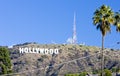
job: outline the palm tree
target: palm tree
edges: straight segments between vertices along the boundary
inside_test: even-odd
[[[116,31],[119,32],[120,32],[120,13],[118,12],[116,12],[114,18],[114,24],[116,27]],[[119,70],[119,64],[116,69],[116,76],[117,76],[118,68]],[[117,44],[120,44],[120,42],[117,42]]]
[[[116,12],[114,18],[114,24],[116,27],[116,31],[120,32],[120,13],[118,12]]]
[[[101,61],[101,68],[102,76],[103,76],[104,62],[103,49],[104,51],[104,38],[106,34],[106,33],[111,31],[111,24],[115,23],[114,22],[114,18],[113,20],[114,13],[110,7],[105,5],[102,5],[98,10],[97,8],[95,12],[94,13],[93,19],[93,23],[96,27],[96,28],[100,30],[102,35],[102,45],[101,58],[102,56]]]

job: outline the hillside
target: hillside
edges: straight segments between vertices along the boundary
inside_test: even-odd
[[[100,64],[101,66],[100,59],[101,59],[100,54],[100,49],[99,47],[91,46],[81,45],[63,44],[45,44],[30,43],[26,43],[22,44],[14,45],[13,48],[9,48],[12,61],[14,73],[20,73],[16,75],[20,76],[18,75],[27,76],[60,76],[64,76],[64,74],[71,73],[79,73],[85,71],[90,73],[99,71],[100,69]],[[109,49],[105,49],[104,53],[105,55],[105,68],[112,70],[113,66],[115,68],[118,68],[120,65],[120,50]],[[56,54],[50,55],[51,54],[46,55],[42,54],[25,54],[27,53],[20,54],[19,51],[19,47],[26,47],[47,48],[51,48],[53,49],[58,48],[59,50],[59,54],[55,55]]]

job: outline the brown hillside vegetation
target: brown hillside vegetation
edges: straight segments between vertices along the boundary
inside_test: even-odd
[[[15,73],[19,73],[18,76],[20,75],[25,76],[59,76],[64,76],[64,74],[71,73],[79,73],[85,71],[89,73],[92,73],[100,70],[100,64],[101,66],[100,59],[101,59],[100,54],[100,49],[99,47],[91,46],[80,45],[64,44],[46,44],[28,43],[24,43],[26,44],[21,44],[13,46],[14,47],[10,49],[12,62],[13,66],[13,69]],[[109,49],[105,49],[104,53],[105,57],[105,68],[112,70],[113,66],[115,68],[119,67],[120,59],[120,50]],[[21,47],[28,47],[51,48],[53,49],[58,48],[59,50],[59,54],[55,55],[54,53],[54,55],[34,54],[20,54],[18,48]]]

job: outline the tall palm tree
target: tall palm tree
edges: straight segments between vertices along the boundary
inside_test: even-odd
[[[120,13],[118,12],[116,12],[114,18],[114,24],[116,27],[116,31],[119,32],[120,32]],[[117,76],[117,71],[118,73],[117,69],[119,69],[119,65],[118,64],[116,71],[116,76]],[[120,44],[120,42],[117,42],[117,44]]]
[[[106,33],[111,31],[111,24],[115,23],[114,22],[114,18],[113,20],[114,13],[110,7],[105,5],[102,5],[98,10],[97,8],[95,12],[94,13],[93,19],[93,23],[96,27],[96,28],[100,30],[102,35],[102,44],[101,57],[102,57],[101,60],[101,68],[102,76],[105,74],[103,74],[104,64],[104,58],[103,54],[104,50],[104,38],[106,34]]]
[[[114,24],[116,27],[116,31],[120,32],[120,13],[118,12],[116,12],[114,18]]]

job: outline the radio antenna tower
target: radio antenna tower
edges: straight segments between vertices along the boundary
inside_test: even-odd
[[[76,32],[76,13],[74,11],[74,16],[73,29],[73,34],[72,43],[75,44],[77,43],[77,39]]]

